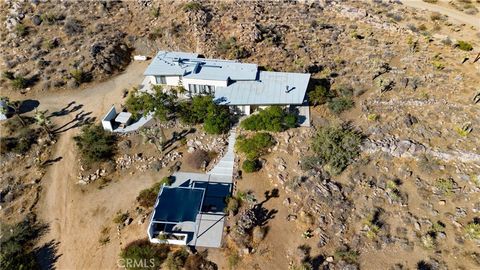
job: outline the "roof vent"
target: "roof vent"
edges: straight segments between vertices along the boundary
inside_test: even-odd
[[[286,88],[285,93],[287,93],[287,94],[296,88],[294,87],[290,88],[287,84]]]

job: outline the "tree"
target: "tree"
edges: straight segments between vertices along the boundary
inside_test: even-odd
[[[237,139],[235,146],[238,150],[246,155],[247,159],[254,160],[260,156],[264,153],[266,149],[274,145],[275,141],[273,137],[268,133],[260,132],[255,134],[249,138],[240,135]]]
[[[221,134],[225,133],[229,130],[230,126],[230,114],[228,108],[220,106],[213,104],[209,107],[207,116],[204,121],[204,128],[207,133],[212,134]]]
[[[53,133],[50,128],[51,122],[46,115],[47,110],[43,111],[37,111],[36,109],[34,118],[36,122],[47,134],[49,138],[49,139],[53,139]]]
[[[349,127],[343,126],[339,127],[335,126],[327,126],[320,129],[313,140],[312,147],[315,152],[330,168],[332,173],[337,174],[341,172],[356,158],[357,158],[360,152],[360,147],[363,137],[359,132],[355,131]]]
[[[110,159],[113,155],[115,153],[116,147],[115,145],[116,139],[114,135],[104,130],[101,126],[97,125],[88,125],[83,127],[80,135],[74,137],[74,138],[84,160],[88,162],[93,162],[104,161]]]
[[[258,160],[250,160],[248,159],[244,161],[242,165],[242,170],[247,173],[250,173],[258,171],[260,168]]]
[[[142,136],[144,137],[144,141],[152,144],[156,147],[158,151],[162,152],[166,141],[166,137],[164,133],[163,128],[141,128],[139,131]]]
[[[164,93],[162,86],[156,84],[153,88],[154,93],[140,92],[136,89],[134,89],[126,101],[125,105],[128,111],[132,114],[134,118],[138,118],[140,115],[145,116],[152,112],[156,118],[162,121],[168,120],[170,115],[175,111],[175,107],[176,95],[171,93]]]
[[[7,108],[11,108],[13,111],[13,113],[18,119],[22,125],[22,126],[26,126],[26,124],[23,118],[21,117],[20,112],[20,107],[22,103],[22,101],[12,101],[7,97],[1,97],[0,100],[4,102],[6,105],[6,107],[3,107],[1,108],[2,112],[0,113],[4,114],[8,113],[9,109]]]
[[[287,112],[280,106],[272,106],[260,111],[256,114],[250,116],[241,122],[241,127],[247,130],[251,130],[256,131],[263,130],[267,131],[278,132],[286,130],[286,129],[295,127],[297,123],[297,118],[296,114]]]

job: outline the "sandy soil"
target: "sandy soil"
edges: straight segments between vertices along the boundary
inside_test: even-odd
[[[59,244],[57,253],[59,257],[55,267],[59,269],[108,269],[115,268],[119,250],[119,238],[113,239],[100,251],[101,246],[98,241],[100,232],[104,227],[108,227],[117,211],[128,209],[133,203],[140,190],[150,186],[157,179],[162,176],[149,173],[138,175],[124,175],[103,189],[97,189],[93,186],[83,187],[76,185],[76,179],[78,167],[73,138],[78,132],[79,128],[73,128],[61,134],[53,152],[53,157],[63,157],[60,161],[50,166],[42,181],[43,190],[37,209],[38,217],[50,226],[49,232],[45,235],[41,244],[53,240]],[[47,109],[52,112],[63,108],[72,101],[83,105],[81,110],[92,113],[88,116],[99,119],[112,104],[119,104],[122,95],[122,89],[131,87],[141,82],[141,75],[147,63],[132,63],[125,72],[108,81],[83,90],[75,90],[39,97],[40,104],[39,109]],[[75,112],[64,116],[52,119],[58,127],[74,119]],[[109,229],[111,234],[116,229]]]
[[[480,15],[469,15],[455,9],[448,4],[448,1],[440,1],[436,4],[432,4],[424,2],[421,0],[402,0],[401,2],[405,5],[418,9],[422,10],[426,10],[440,13],[446,15],[451,19],[456,22],[463,23],[469,25],[474,26],[478,29],[480,29]]]

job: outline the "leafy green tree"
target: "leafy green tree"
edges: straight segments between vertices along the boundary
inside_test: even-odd
[[[154,93],[140,92],[136,89],[132,92],[126,101],[125,105],[128,111],[132,114],[134,118],[138,118],[140,116],[145,116],[152,112],[153,112],[155,117],[161,121],[165,121],[169,119],[170,114],[172,114],[175,110],[176,95],[171,93],[167,93],[163,92],[163,88],[159,85],[155,85],[153,88]]]
[[[256,131],[263,130],[267,131],[278,132],[283,131],[289,128],[295,127],[297,122],[297,116],[292,113],[287,113],[284,109],[279,106],[272,106],[260,111],[256,114],[250,116],[241,122],[241,127],[247,130],[252,130]]]
[[[203,123],[206,118],[207,118],[209,110],[215,105],[213,101],[213,96],[207,95],[201,95],[192,97],[191,101],[183,102],[180,106],[180,118],[184,123],[191,124],[196,124]]]
[[[360,145],[363,138],[361,134],[348,127],[327,126],[329,127],[322,127],[313,140],[312,147],[316,154],[329,166],[332,173],[337,174],[341,172],[351,163],[357,158],[360,152]]]
[[[2,269],[39,269],[39,266],[32,251],[31,250],[32,242],[38,235],[40,228],[38,224],[34,224],[30,219],[27,219],[14,225],[1,224],[0,228],[2,237],[0,239],[0,265]]]
[[[212,134],[220,134],[225,133],[229,130],[231,121],[230,120],[230,115],[229,111],[227,107],[219,106],[214,104],[210,105],[208,114],[204,121],[204,128],[207,133]]]
[[[104,130],[101,126],[97,125],[88,125],[83,127],[80,135],[75,137],[74,138],[84,160],[88,162],[93,162],[104,161],[110,159],[114,155],[116,148],[116,139],[114,135]]]

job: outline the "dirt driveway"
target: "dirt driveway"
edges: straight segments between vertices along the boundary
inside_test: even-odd
[[[147,63],[132,63],[125,72],[107,81],[83,90],[70,90],[45,96],[28,97],[40,101],[39,110],[47,109],[51,112],[61,112],[63,108],[69,110],[73,107],[77,107],[76,111],[64,114],[60,113],[51,118],[56,127],[63,127],[52,154],[53,158],[62,158],[57,162],[51,165],[42,180],[43,190],[36,211],[40,220],[50,225],[48,233],[42,238],[40,245],[47,243],[56,243],[58,248],[57,255],[59,256],[55,263],[56,269],[110,269],[115,268],[118,256],[120,240],[116,238],[105,246],[101,246],[98,242],[100,231],[107,226],[111,226],[110,231],[112,236],[116,234],[116,228],[112,228],[112,218],[118,210],[127,209],[132,205],[139,191],[151,185],[155,180],[156,176],[147,174],[138,177],[127,175],[120,177],[126,179],[115,179],[115,183],[103,189],[99,189],[92,187],[82,187],[76,184],[78,165],[73,138],[80,129],[74,125],[82,115],[86,117],[95,117],[97,122],[112,104],[120,104],[123,89],[132,87],[140,83]]]
[[[409,6],[417,9],[426,10],[434,12],[438,12],[444,15],[446,15],[451,19],[456,22],[474,26],[478,29],[480,29],[480,15],[469,15],[453,8],[449,6],[448,2],[444,2],[440,1],[436,4],[432,4],[424,2],[421,0],[403,0],[401,1],[405,6]]]

